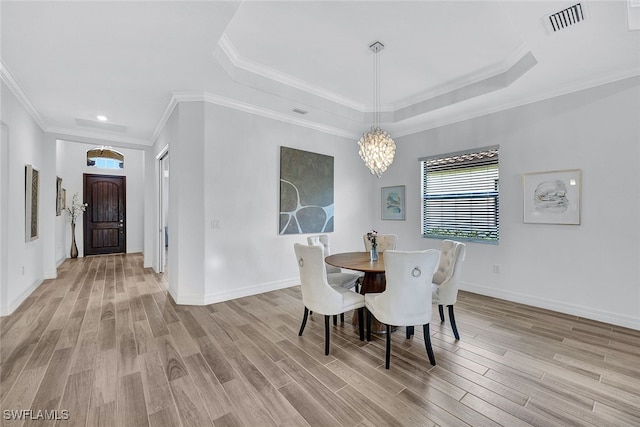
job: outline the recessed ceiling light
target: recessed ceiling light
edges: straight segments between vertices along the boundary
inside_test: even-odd
[[[103,121],[103,122],[108,120],[108,118],[106,116],[102,115],[98,115],[97,118],[99,121]]]

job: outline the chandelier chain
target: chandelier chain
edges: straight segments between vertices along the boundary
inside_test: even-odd
[[[380,61],[378,54],[385,46],[379,42],[375,42],[369,46],[374,54],[374,100],[373,125],[370,131],[363,134],[358,143],[360,147],[359,154],[362,159],[370,170],[372,174],[380,178],[393,161],[396,147],[394,141],[388,133],[380,129]]]

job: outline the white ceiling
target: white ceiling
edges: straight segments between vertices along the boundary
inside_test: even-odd
[[[355,138],[371,126],[373,103],[373,54],[367,47],[377,39],[386,45],[380,54],[382,127],[393,135],[400,135],[640,74],[640,32],[629,22],[640,10],[627,0],[583,1],[586,20],[553,34],[545,24],[545,17],[576,3],[561,1],[315,1],[198,1],[125,1],[121,2],[57,1],[30,2],[1,0],[1,75],[46,131],[73,136],[96,137],[123,143],[152,144],[172,105],[181,100],[205,100]],[[106,124],[96,122],[98,113],[110,118]],[[305,116],[292,112],[294,108],[309,111]]]

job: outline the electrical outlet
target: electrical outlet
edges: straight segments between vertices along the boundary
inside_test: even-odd
[[[494,264],[493,267],[493,273],[498,274],[500,274],[500,265],[496,264]]]

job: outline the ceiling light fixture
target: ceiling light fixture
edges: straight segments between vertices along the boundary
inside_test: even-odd
[[[369,132],[363,134],[358,143],[360,147],[359,154],[362,159],[370,170],[372,174],[380,178],[393,161],[396,147],[395,143],[389,134],[379,128],[380,91],[379,82],[379,58],[378,53],[385,48],[381,42],[377,41],[368,47],[374,54],[374,123]]]
[[[102,121],[103,122],[108,120],[108,118],[106,116],[102,115],[98,115],[96,118],[100,121]]]

